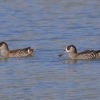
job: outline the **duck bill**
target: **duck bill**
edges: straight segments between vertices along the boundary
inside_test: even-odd
[[[58,55],[60,57],[66,53],[66,51],[64,51]]]

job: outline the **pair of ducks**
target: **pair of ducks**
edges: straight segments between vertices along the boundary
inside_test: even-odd
[[[58,55],[60,57],[66,53],[67,51],[69,55],[70,60],[71,59],[100,59],[100,50],[86,50],[82,52],[78,53],[77,54],[77,50],[75,46],[73,45],[68,45],[70,46],[66,47],[64,51]],[[12,50],[10,51],[7,44],[8,43],[2,42],[0,44],[1,55],[4,57],[24,57],[32,55],[32,54],[35,49],[32,49],[29,47],[21,49]]]

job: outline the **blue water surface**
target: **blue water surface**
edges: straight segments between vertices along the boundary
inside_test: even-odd
[[[0,41],[5,41],[8,45],[10,50],[27,47],[31,46],[31,47],[36,49],[31,57],[26,58],[16,58],[0,59],[0,100],[99,100],[100,98],[100,60],[86,61],[87,60],[70,61],[68,58],[68,53],[60,58],[58,55],[60,53],[65,49],[65,47],[71,44],[75,45],[78,51],[79,52],[83,50],[91,49],[93,50],[100,49],[99,43],[100,43],[100,0],[1,0],[0,3]]]

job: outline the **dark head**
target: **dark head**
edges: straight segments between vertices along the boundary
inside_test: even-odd
[[[70,53],[77,53],[77,50],[75,46],[74,45],[70,45],[66,47],[63,52],[58,55],[59,56],[61,57],[63,55],[67,52]]]
[[[8,49],[8,45],[4,42],[0,42],[0,49]]]
[[[75,53],[77,53],[77,50],[75,46],[73,45],[69,45],[68,47],[67,45],[66,51],[70,53],[70,52]]]

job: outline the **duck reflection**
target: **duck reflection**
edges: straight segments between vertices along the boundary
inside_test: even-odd
[[[70,64],[74,64],[78,62],[77,61],[76,59],[66,59],[68,60],[64,60],[64,63]]]

